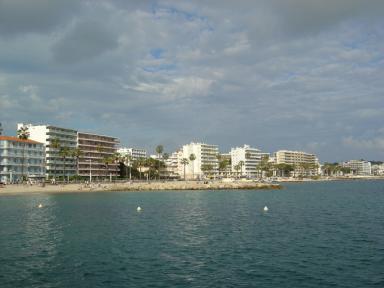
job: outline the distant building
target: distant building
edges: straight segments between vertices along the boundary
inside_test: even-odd
[[[119,176],[119,165],[115,159],[112,159],[117,151],[117,146],[119,142],[118,138],[90,133],[78,132],[77,143],[79,150],[82,152],[78,162],[78,176],[83,176],[102,177]]]
[[[45,149],[44,144],[36,141],[19,139],[18,137],[0,136],[0,181],[8,183],[21,181],[23,178],[34,179],[41,179],[45,177]]]
[[[375,165],[371,165],[371,171],[373,175],[381,176],[384,175],[384,164],[373,164]]]
[[[0,136],[1,136],[3,131],[2,124],[0,121]]]
[[[353,174],[360,175],[371,175],[371,163],[367,161],[361,160],[348,160],[350,161],[343,162],[342,165],[343,167],[350,168]]]
[[[209,144],[201,143],[193,143],[185,145],[182,147],[179,161],[180,165],[179,170],[184,171],[184,165],[181,164],[181,160],[184,158],[188,159],[189,163],[185,168],[186,172],[186,179],[200,179],[206,176],[214,176],[218,174],[218,161],[217,157],[219,153],[218,146]],[[196,158],[194,161],[189,160],[191,154],[194,154]]]
[[[262,154],[260,150],[256,148],[253,148],[248,145],[245,145],[242,147],[231,148],[230,154],[231,156],[231,167],[233,173],[238,174],[237,171],[239,172],[239,175],[249,178],[255,178],[258,173],[258,166],[260,163],[262,158]],[[240,166],[238,170],[234,169],[238,165]]]
[[[49,125],[38,125],[18,123],[17,126],[17,130],[24,126],[27,127],[30,134],[30,139],[45,144],[46,172],[46,177],[55,177],[72,176],[76,175],[77,169],[75,159],[71,157],[66,157],[65,162],[59,153],[60,149],[64,147],[74,149],[77,147],[77,131],[72,129],[65,128]],[[59,149],[52,146],[56,139],[60,145]]]
[[[124,155],[128,155],[131,156],[133,161],[142,158],[147,158],[147,153],[145,149],[135,148],[128,148],[122,147],[117,150],[117,152]]]
[[[174,179],[178,178],[183,177],[183,171],[180,170],[181,166],[181,163],[179,163],[180,159],[182,159],[182,152],[183,151],[179,150],[175,152],[174,152],[169,155],[169,158],[164,160],[165,164],[165,168],[163,172],[162,172],[165,177],[168,178]]]
[[[306,176],[319,174],[319,163],[318,159],[316,155],[300,151],[279,150],[275,154],[274,158],[276,164],[286,164],[293,165],[294,169],[294,173],[297,175],[306,175]]]

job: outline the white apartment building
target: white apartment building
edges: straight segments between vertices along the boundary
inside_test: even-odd
[[[137,160],[141,158],[147,158],[147,153],[145,149],[135,148],[130,148],[122,147],[117,150],[117,152],[123,155],[127,155],[131,156],[132,160]]]
[[[72,176],[76,175],[77,169],[75,161],[72,157],[66,157],[66,159],[60,156],[59,152],[62,147],[73,149],[77,148],[77,131],[72,129],[63,128],[50,125],[37,125],[20,123],[16,125],[18,130],[23,126],[27,127],[30,134],[30,139],[44,144],[45,148],[46,170],[46,177],[57,177]],[[61,147],[59,148],[52,147],[52,144],[56,139]]]
[[[11,183],[20,181],[24,178],[33,179],[41,179],[45,177],[45,151],[44,144],[29,139],[25,140],[17,137],[5,136],[0,136],[0,182]]]
[[[295,169],[294,173],[300,175],[315,175],[319,174],[319,163],[318,159],[315,154],[305,153],[307,152],[298,151],[280,150],[275,153],[275,164],[287,164],[294,165]],[[308,169],[303,168],[306,165],[311,165],[312,167]]]
[[[165,168],[163,172],[166,178],[176,179],[177,178],[183,177],[183,171],[180,171],[180,168],[182,168],[182,163],[181,165],[180,161],[183,157],[182,156],[182,152],[183,151],[179,150],[175,152],[174,152],[169,155],[169,158],[164,160],[165,164]]]
[[[92,177],[110,177],[119,175],[119,164],[113,157],[117,151],[117,146],[119,142],[118,138],[90,133],[78,132],[77,144],[81,154],[78,161],[78,175],[85,177],[91,176]]]
[[[350,168],[351,169],[353,174],[360,175],[371,175],[371,163],[367,161],[361,160],[348,160],[350,161],[343,162],[342,165],[344,167]]]
[[[373,171],[371,171],[373,175],[381,176],[384,175],[384,164],[373,164],[375,165],[371,165],[371,170]]]
[[[181,150],[180,157],[179,161],[180,165],[179,167],[179,171],[183,171],[181,175],[183,175],[184,171],[184,165],[181,164],[181,159],[185,158],[190,162],[185,166],[186,175],[186,179],[201,179],[207,176],[216,176],[218,173],[218,161],[217,157],[219,153],[218,146],[202,143],[195,143],[193,142],[183,146]],[[194,161],[189,160],[191,154],[194,154],[196,158]]]
[[[251,178],[256,178],[258,171],[258,166],[261,162],[262,154],[260,150],[256,148],[253,148],[248,145],[245,145],[242,147],[231,148],[230,154],[231,156],[231,163],[232,173],[238,174],[244,177]],[[235,166],[239,165],[240,170],[236,171]]]

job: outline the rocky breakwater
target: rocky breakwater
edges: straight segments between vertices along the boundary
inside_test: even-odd
[[[235,181],[231,182],[215,181],[166,181],[162,182],[158,181],[157,182],[123,183],[108,185],[108,190],[121,191],[163,190],[232,190],[236,189],[243,190],[273,189],[281,189],[281,185],[277,184],[268,183],[264,183],[249,181]]]

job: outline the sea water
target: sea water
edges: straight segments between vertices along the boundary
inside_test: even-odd
[[[384,181],[346,181],[285,184],[283,190],[135,192],[44,194],[0,196],[0,287],[240,287],[384,287]],[[265,213],[264,206],[270,208]]]

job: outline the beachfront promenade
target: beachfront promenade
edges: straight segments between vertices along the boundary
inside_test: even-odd
[[[76,184],[63,184],[54,185],[48,184],[43,187],[36,185],[25,185],[21,184],[15,185],[7,185],[0,188],[0,194],[11,194],[18,193],[22,194],[27,193],[42,193],[46,192],[50,193],[71,192],[116,191],[155,191],[172,190],[176,191],[183,190],[221,190],[244,189],[254,190],[263,189],[279,189],[282,187],[278,184],[264,183],[249,181],[235,181],[231,182],[215,181],[155,181],[151,182],[130,182],[108,183]]]

